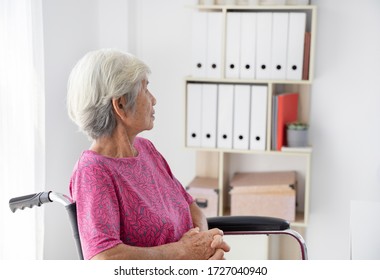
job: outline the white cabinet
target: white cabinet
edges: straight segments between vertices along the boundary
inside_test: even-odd
[[[272,144],[273,132],[273,96],[286,92],[299,92],[298,120],[309,124],[310,98],[313,78],[314,52],[316,29],[316,7],[311,5],[303,6],[192,6],[191,8],[195,14],[203,14],[207,17],[214,13],[218,14],[219,21],[221,25],[221,34],[210,35],[219,38],[221,46],[215,47],[215,42],[204,44],[204,52],[196,42],[192,43],[198,53],[207,54],[211,52],[213,59],[219,63],[221,68],[213,77],[198,75],[200,71],[195,71],[185,78],[185,101],[191,102],[188,89],[193,85],[214,86],[219,88],[218,94],[227,94],[218,98],[219,104],[215,107],[226,111],[216,113],[217,119],[212,121],[216,128],[216,146],[195,146],[186,140],[185,146],[197,153],[196,176],[217,178],[219,191],[219,215],[229,215],[229,182],[235,172],[251,172],[295,170],[297,174],[296,220],[290,224],[302,232],[308,225],[312,149],[279,151],[274,149]],[[252,105],[247,93],[247,88],[252,94],[252,87],[256,90],[266,88],[265,94],[254,97],[265,105],[260,110],[256,108],[255,113],[266,118],[265,123],[258,126],[264,135],[258,138],[262,141],[255,146],[252,130],[249,126],[252,117],[244,108]],[[233,115],[245,116],[245,120],[234,123],[232,139],[222,138],[231,132],[230,122],[218,119],[232,114],[228,108],[233,108]],[[234,86],[234,93],[239,95],[231,106],[239,106],[240,110],[229,106],[227,93]],[[310,39],[308,56],[304,57],[304,46],[297,41],[301,37],[304,45],[305,31]],[[192,123],[190,109],[186,102],[186,124]],[[213,112],[214,104],[204,104],[200,106],[208,113]],[[214,33],[220,29],[213,25]],[[189,139],[187,126],[185,139]],[[241,135],[236,133],[235,129],[240,129]],[[273,42],[283,47],[278,49]],[[197,58],[193,58],[192,63],[197,63]],[[216,51],[209,50],[211,44]],[[260,36],[265,38],[258,43]],[[203,26],[202,33],[208,27]],[[306,67],[306,71],[302,71],[301,67]],[[299,55],[302,51],[301,63]],[[191,69],[197,69],[194,64]],[[302,24],[295,24],[298,20]],[[199,28],[200,24],[193,24]],[[287,50],[282,49],[285,45]]]

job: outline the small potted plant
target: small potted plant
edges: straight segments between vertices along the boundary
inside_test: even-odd
[[[287,146],[290,147],[304,147],[308,146],[308,129],[309,125],[305,123],[297,121],[298,122],[293,122],[286,124],[287,132]]]

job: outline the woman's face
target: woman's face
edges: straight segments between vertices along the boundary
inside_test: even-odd
[[[130,113],[131,126],[136,132],[136,134],[145,130],[149,130],[153,128],[153,124],[155,117],[154,118],[155,111],[153,107],[156,103],[156,99],[151,93],[148,88],[148,81],[143,79],[142,83],[142,87],[137,96],[136,101],[135,111]]]

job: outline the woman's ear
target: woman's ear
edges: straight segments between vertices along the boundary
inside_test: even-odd
[[[112,99],[112,102],[113,108],[116,114],[117,115],[122,119],[124,119],[126,116],[126,112],[124,107],[125,105],[125,101],[124,97],[121,97],[116,99],[117,98]]]

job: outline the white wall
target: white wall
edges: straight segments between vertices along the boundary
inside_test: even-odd
[[[310,221],[307,237],[310,255],[314,259],[349,259],[349,217],[351,200],[380,201],[380,109],[380,89],[378,83],[380,75],[380,38],[378,29],[380,25],[380,2],[375,0],[351,1],[338,0],[334,1],[316,0],[312,2],[318,6],[318,28],[317,33],[315,81],[313,85],[312,100],[312,134],[313,152]],[[379,219],[379,213],[374,213],[374,219]]]
[[[82,133],[78,132],[76,126],[69,120],[66,110],[66,86],[69,73],[74,65],[86,52],[103,47],[111,47],[126,50],[128,42],[127,37],[127,2],[123,0],[114,0],[110,1],[102,0],[43,0],[44,42],[45,51],[46,97],[46,188],[63,193],[68,194],[69,179],[74,165],[80,154],[83,150],[88,148],[90,143]],[[62,206],[53,204],[45,206],[45,236],[44,259],[72,259],[77,257],[74,243],[66,212]]]
[[[315,76],[312,93],[311,112],[311,140],[313,147],[310,224],[306,235],[310,259],[349,259],[349,226],[350,200],[379,200],[380,195],[380,127],[378,123],[380,112],[377,107],[380,102],[379,88],[376,83],[380,73],[380,38],[378,34],[380,3],[374,0],[354,1],[335,0],[316,0],[312,3],[318,6],[317,46]],[[155,129],[143,134],[151,139],[167,159],[177,177],[185,184],[190,180],[195,168],[194,152],[183,150],[184,136],[184,85],[183,78],[189,73],[190,35],[190,10],[185,8],[185,4],[192,4],[193,0],[176,1],[172,0],[108,0],[44,0],[46,89],[47,187],[66,193],[72,168],[81,151],[87,148],[89,143],[85,137],[76,132],[76,128],[68,119],[65,108],[65,92],[68,73],[75,62],[88,50],[100,47],[116,47],[129,50],[139,56],[151,67],[150,88],[157,98]],[[45,259],[75,258],[76,254],[64,210],[47,204],[45,243]]]
[[[81,135],[67,117],[66,108],[66,84],[69,73],[75,62],[86,52],[97,47],[97,6],[91,0],[81,1],[70,0],[66,1],[58,0],[44,0],[43,5],[45,53],[46,116],[46,188],[63,193],[68,193],[69,178],[75,162],[82,150],[88,146],[88,140]],[[45,236],[44,259],[68,259],[76,257],[75,245],[71,236],[71,230],[65,210],[60,205],[48,204],[45,208]]]
[[[185,136],[184,124],[185,120],[184,112],[185,106],[184,92],[185,88],[184,77],[190,74],[190,53],[191,9],[186,9],[185,5],[193,4],[195,0],[185,0],[181,1],[165,0],[158,1],[150,0],[139,0],[136,6],[138,34],[136,39],[137,49],[136,54],[150,66],[152,73],[149,78],[150,82],[149,87],[158,101],[155,107],[156,115],[155,126],[153,130],[143,134],[152,139],[156,146],[168,161],[174,173],[184,184],[188,184],[194,175],[195,165],[195,155],[193,151],[184,150]]]

